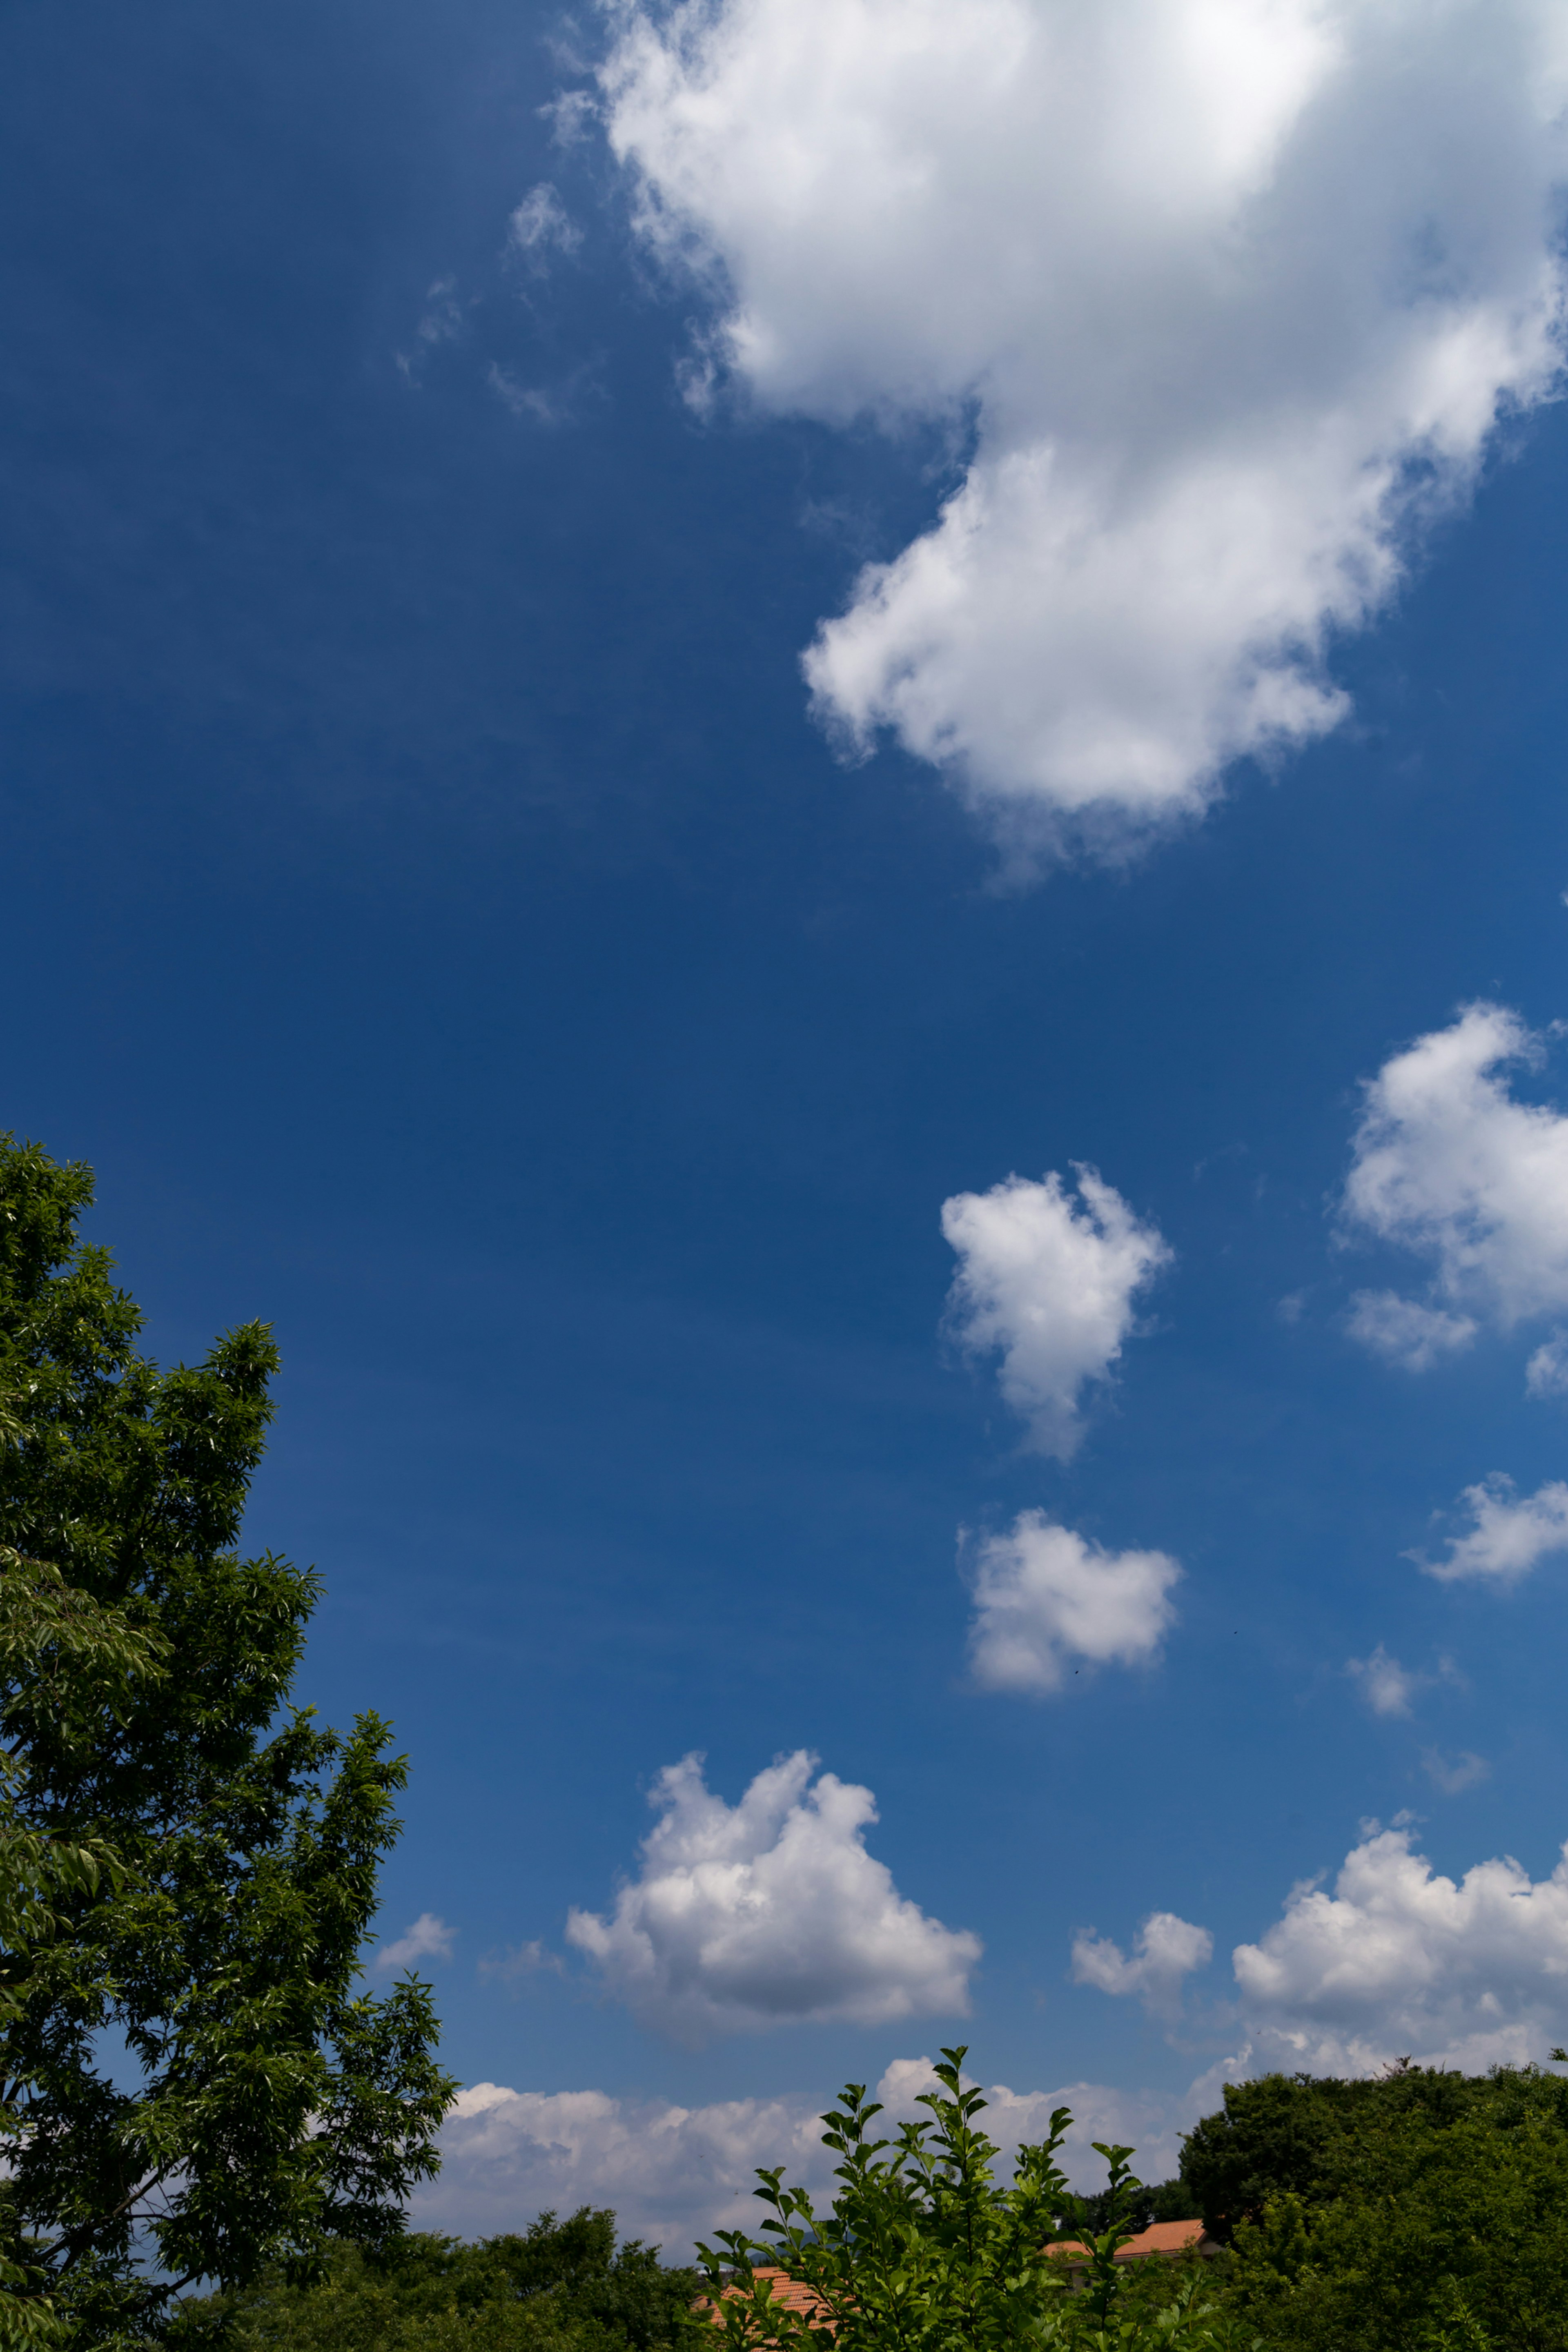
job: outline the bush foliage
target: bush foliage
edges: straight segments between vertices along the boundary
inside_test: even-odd
[[[1281,2352],[1568,2352],[1568,2084],[1538,2069],[1498,2069],[1481,2078],[1401,2064],[1369,2082],[1273,2076],[1227,2090],[1224,2111],[1203,2121],[1187,2140],[1184,2171],[1200,2191],[1206,2218],[1234,2241],[1226,2301]]]
[[[276,2273],[246,2294],[193,2303],[184,2316],[192,2346],[226,2335],[237,2352],[701,2352],[710,2333],[692,2313],[700,2284],[695,2271],[661,2266],[657,2252],[633,2240],[616,2248],[614,2212],[584,2208],[563,2222],[547,2211],[521,2234],[502,2235],[472,2245],[437,2234],[411,2232],[377,2252],[345,2246],[331,2256],[325,2276],[310,2286],[292,2286]]]

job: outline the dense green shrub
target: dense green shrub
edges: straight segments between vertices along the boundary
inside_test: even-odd
[[[1568,2352],[1568,2084],[1536,2069],[1500,2069],[1482,2078],[1402,2065],[1372,2081],[1352,2083],[1273,2076],[1227,2091],[1225,2111],[1205,2120],[1188,2139],[1184,2171],[1202,2187],[1210,2222],[1233,2232],[1234,2255],[1223,2290],[1226,2305],[1279,2352]]]
[[[662,2267],[657,2251],[632,2240],[616,2249],[615,2214],[584,2208],[563,2222],[546,2212],[525,2231],[469,2244],[437,2234],[411,2232],[374,2253],[346,2246],[333,2252],[323,2276],[310,2285],[292,2286],[277,2275],[241,2294],[202,2299],[185,2306],[184,2333],[194,2346],[227,2328],[237,2352],[667,2352],[677,2345],[701,2351],[706,2331],[690,2313],[700,2285],[694,2271]]]
[[[1141,2187],[1130,2172],[1131,2147],[1095,2143],[1110,2167],[1105,2228],[1097,2230],[1085,2202],[1072,2197],[1058,2158],[1071,2116],[1065,2107],[1055,2112],[1046,2141],[1017,2149],[1009,2181],[996,2178],[997,2148],[977,2123],[987,2101],[962,2077],[963,2048],[942,2051],[936,2090],[917,2099],[926,2116],[878,2133],[879,2105],[851,2084],[825,2121],[824,2144],[839,2157],[831,2206],[819,2212],[805,2191],[784,2187],[782,2169],[761,2168],[763,2238],[722,2231],[715,2247],[700,2247],[710,2294],[725,2323],[725,2352],[1239,2352],[1247,2342],[1213,2296],[1205,2264],[1119,2263],[1115,2255],[1131,2233],[1128,2212]],[[767,2270],[775,2263],[815,2291],[816,2311],[784,2309],[773,2297]],[[1083,2249],[1077,2264],[1048,2251],[1064,2222]]]

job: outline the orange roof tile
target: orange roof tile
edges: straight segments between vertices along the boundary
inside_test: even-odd
[[[753,2271],[753,2278],[767,2284],[771,2300],[800,2313],[809,2320],[825,2310],[822,2298],[807,2284],[795,2279],[780,2266],[756,2265]],[[710,2298],[703,2297],[692,2308],[707,2312],[713,2325],[722,2325],[721,2315]],[[724,2289],[725,2299],[739,2296],[743,2290],[737,2284]]]
[[[1202,2221],[1192,2221],[1158,2222],[1128,2239],[1117,2252],[1115,2260],[1122,2262],[1153,2256],[1176,2257],[1185,2252],[1201,2249],[1206,2236]],[[1071,2240],[1053,2242],[1046,2250],[1049,2254],[1085,2255],[1087,2251],[1080,2241]]]

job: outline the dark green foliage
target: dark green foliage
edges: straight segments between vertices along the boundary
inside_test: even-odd
[[[237,2352],[703,2352],[710,2332],[690,2310],[700,2286],[694,2271],[662,2268],[656,2251],[634,2241],[616,2249],[614,2213],[584,2208],[563,2223],[546,2212],[526,2232],[469,2244],[435,2234],[411,2233],[373,2253],[353,2246],[336,2251],[321,2281],[300,2289],[276,2276],[245,2294],[190,2305],[184,2320],[193,2344],[204,2342],[220,2315],[231,2321]]]
[[[1273,2074],[1225,2088],[1223,2110],[1202,2119],[1184,2143],[1181,2176],[1209,2231],[1225,2242],[1242,2220],[1258,2220],[1270,2200],[1284,2194],[1310,2197],[1320,2178],[1329,2137],[1351,2116],[1367,2084]]]
[[[314,1576],[270,1555],[244,1560],[236,1550],[248,1484],[261,1455],[276,1354],[265,1327],[247,1324],[219,1341],[203,1363],[162,1373],[136,1348],[140,1312],[112,1283],[107,1254],[77,1244],[76,1222],[91,1197],[90,1173],[0,1138],[0,1738],[14,1764],[0,1800],[0,1853],[21,1855],[20,1896],[0,1907],[0,2126],[11,2171],[0,2202],[0,2339],[36,2332],[45,2294],[85,2346],[145,2342],[160,2335],[175,2288],[198,2278],[243,2283],[270,2262],[309,2265],[335,2236],[376,2245],[398,2231],[406,2188],[434,2167],[433,2137],[452,2087],[436,2066],[428,1989],[409,1980],[378,2001],[358,1990],[358,1954],[375,1908],[378,1859],[397,1834],[392,1799],[405,1776],[374,1716],[340,1737],[289,1704],[317,1586]]]
[[[1120,2211],[1113,2213],[1114,2196],[1110,2188],[1075,2200],[1075,2210],[1095,2231],[1103,2231],[1117,2221],[1132,2234],[1142,2231],[1154,2222],[1202,2219],[1201,2208],[1194,2191],[1179,2178],[1157,2185],[1139,2185],[1122,2193]],[[1067,2233],[1079,2226],[1071,2212],[1060,2216],[1060,2231]]]
[[[1057,2110],[1047,2142],[1018,2150],[1009,2186],[994,2179],[995,2147],[975,2121],[988,2103],[962,2081],[963,2049],[942,2052],[938,2091],[920,2097],[928,2117],[900,2126],[889,2138],[871,2137],[880,2107],[852,2084],[825,2119],[824,2143],[840,2158],[832,2208],[819,2215],[805,2191],[784,2189],[781,2170],[760,2170],[768,2242],[721,2232],[717,2248],[700,2247],[710,2294],[724,2321],[725,2352],[1006,2352],[1026,2346],[1048,2352],[1206,2352],[1241,2342],[1212,2303],[1198,2266],[1139,2280],[1114,2257],[1130,2234],[1126,2211],[1141,2187],[1129,2171],[1130,2148],[1095,2144],[1110,2167],[1106,2227],[1095,2230],[1084,2203],[1072,2198],[1057,2158],[1071,2116]],[[774,2300],[757,2266],[776,2263],[816,2291],[816,2315],[788,2311]],[[1047,2251],[1064,2215],[1085,2254],[1076,2268]]]
[[[1404,2064],[1372,2081],[1349,2083],[1273,2076],[1227,2094],[1225,2116],[1207,2118],[1187,2143],[1198,2151],[1197,2173],[1237,2217],[1226,2303],[1281,2352],[1568,2352],[1568,2084],[1533,2069],[1500,2069],[1480,2078]]]

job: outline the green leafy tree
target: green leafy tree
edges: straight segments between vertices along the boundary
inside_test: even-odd
[[[166,2334],[175,2296],[195,2280],[244,2283],[275,2262],[306,2273],[336,2237],[377,2246],[399,2231],[406,2189],[436,2167],[434,2136],[453,2088],[436,2063],[429,1988],[408,1979],[380,2000],[360,1990],[358,1957],[376,1906],[377,1863],[397,1833],[392,1801],[405,1775],[374,1715],[340,1737],[289,1703],[317,1580],[271,1554],[247,1560],[236,1549],[247,1487],[262,1452],[276,1352],[264,1326],[240,1327],[197,1365],[162,1371],[138,1351],[139,1311],[76,1227],[92,1195],[90,1171],[0,1138],[0,2111],[6,2176],[0,2189],[0,2343],[63,2334],[80,2345],[144,2345]]]
[[[1201,2119],[1184,2141],[1181,2177],[1209,2231],[1224,2242],[1243,2220],[1258,2221],[1271,2200],[1289,2195],[1310,2198],[1322,2176],[1326,2147],[1365,2086],[1360,2084],[1298,2075],[1269,2074],[1224,2088],[1222,2108]]]
[[[1227,2296],[1279,2352],[1568,2352],[1568,2085],[1534,2069],[1499,2069],[1483,2078],[1405,2065],[1357,2084],[1296,2084],[1296,2094],[1319,2117],[1309,2190],[1283,2189],[1237,2226]]]
[[[1010,2184],[995,2179],[996,2147],[975,2121],[987,2105],[982,2092],[963,2083],[963,2048],[944,2050],[935,2071],[941,2088],[919,2099],[928,2117],[899,2126],[892,2138],[872,2137],[880,2106],[852,2084],[825,2119],[824,2143],[840,2158],[831,2208],[818,2214],[805,2190],[784,2188],[782,2168],[761,2169],[759,2196],[771,2210],[760,2240],[732,2231],[699,2248],[712,2309],[733,2352],[938,2352],[938,2347],[1074,2347],[1074,2352],[1205,2352],[1232,2339],[1197,2274],[1183,2277],[1165,2296],[1128,2295],[1130,2266],[1114,2259],[1131,2233],[1125,2215],[1142,2187],[1130,2171],[1131,2148],[1095,2143],[1110,2168],[1108,2225],[1096,2231],[1057,2161],[1071,2116],[1065,2107],[1055,2112],[1046,2142],[1018,2149]],[[793,2310],[774,2295],[767,2270],[774,2265],[811,2289],[816,2309]],[[1048,2252],[1063,2214],[1074,2224],[1079,2251],[1072,2260]]]
[[[410,2233],[374,2252],[351,2246],[335,2250],[319,2281],[300,2287],[275,2274],[247,2293],[223,2299],[238,2352],[706,2352],[711,2334],[692,2313],[699,2283],[693,2271],[662,2266],[657,2250],[632,2240],[616,2248],[615,2213],[584,2208],[562,2222],[546,2211],[525,2231],[469,2244],[433,2233]],[[198,2323],[210,2315],[194,2305],[187,2317]]]

